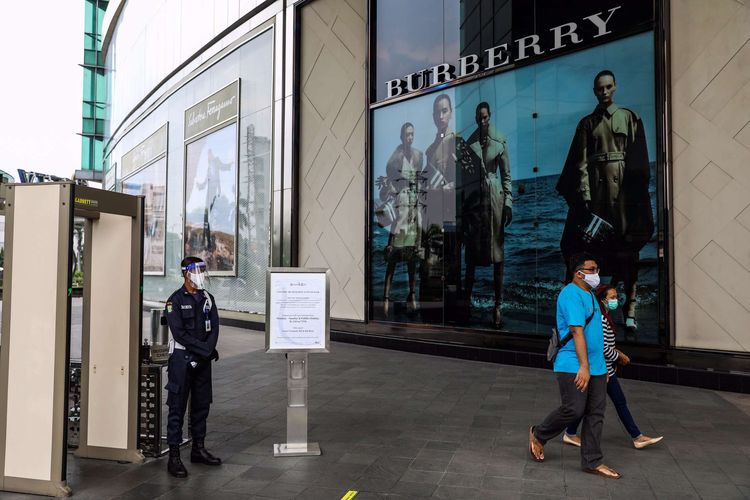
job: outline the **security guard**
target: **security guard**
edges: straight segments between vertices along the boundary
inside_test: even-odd
[[[221,460],[207,451],[204,446],[206,431],[206,420],[212,398],[211,361],[220,359],[216,348],[219,332],[219,318],[213,296],[205,290],[206,264],[199,258],[190,256],[182,260],[181,265],[184,282],[183,286],[172,294],[166,304],[166,315],[171,334],[170,343],[170,356],[168,364],[167,404],[169,409],[167,430],[169,450],[168,473],[179,478],[187,477],[188,473],[180,458],[180,445],[182,441],[182,428],[189,396],[191,403],[191,417],[190,421],[193,444],[191,454],[191,462],[215,466],[221,465]]]

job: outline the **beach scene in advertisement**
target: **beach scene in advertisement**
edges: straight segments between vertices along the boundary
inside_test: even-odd
[[[602,259],[602,283],[617,282],[621,306],[613,315],[620,337],[628,333],[641,342],[658,342],[659,275],[657,233],[656,116],[653,55],[653,33],[648,32],[373,110],[370,296],[373,319],[415,323],[459,324],[493,331],[547,335],[555,322],[556,298],[567,278],[564,254],[586,248]],[[611,86],[611,105],[599,105],[594,86]],[[577,214],[586,212],[585,224]]]

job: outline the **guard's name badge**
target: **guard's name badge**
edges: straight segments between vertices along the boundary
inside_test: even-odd
[[[210,332],[211,330],[211,323],[210,319],[206,319],[205,322],[205,330],[206,332]]]

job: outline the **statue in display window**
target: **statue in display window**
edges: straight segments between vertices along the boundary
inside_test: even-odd
[[[505,228],[512,222],[512,188],[510,167],[506,137],[490,124],[491,111],[488,102],[482,102],[477,106],[475,117],[478,129],[467,140],[473,161],[472,168],[461,168],[461,230],[464,247],[465,271],[464,293],[470,308],[475,279],[476,266],[493,266],[494,303],[493,320],[495,327],[502,327],[502,303],[504,260],[504,246]]]
[[[399,262],[406,262],[407,266],[409,292],[407,298],[407,310],[414,312],[418,307],[416,296],[416,266],[421,254],[421,246],[422,216],[420,206],[420,186],[424,160],[424,153],[413,147],[414,137],[414,125],[408,122],[402,125],[400,133],[401,144],[393,152],[386,165],[386,176],[378,179],[380,191],[381,208],[377,211],[380,219],[387,217],[390,222],[389,227],[390,231],[388,243],[383,254],[387,265],[383,295],[383,315],[388,318],[390,306],[390,293],[396,267]]]
[[[561,243],[562,254],[566,262],[572,254],[582,251],[592,253],[601,267],[601,274],[612,277],[611,284],[615,286],[621,281],[624,285],[626,300],[623,309],[626,331],[633,333],[636,329],[636,307],[639,252],[650,239],[655,229],[649,192],[650,170],[644,126],[636,112],[616,106],[613,99],[616,88],[615,76],[609,69],[596,74],[593,91],[599,103],[594,111],[579,121],[562,173],[555,189],[565,198],[569,208]]]

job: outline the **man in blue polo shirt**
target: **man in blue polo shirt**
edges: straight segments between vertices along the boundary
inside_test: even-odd
[[[584,471],[610,478],[619,478],[620,474],[602,463],[601,438],[606,402],[607,369],[605,359],[601,312],[592,290],[599,285],[598,265],[588,254],[577,254],[571,257],[569,265],[574,280],[563,288],[557,299],[557,327],[561,341],[570,334],[573,339],[561,347],[554,362],[554,370],[558,383],[561,396],[561,405],[546,417],[541,424],[531,427],[529,434],[529,450],[534,460],[540,462],[544,461],[544,445],[550,440],[561,434],[568,424],[583,417],[581,455],[582,467]]]

